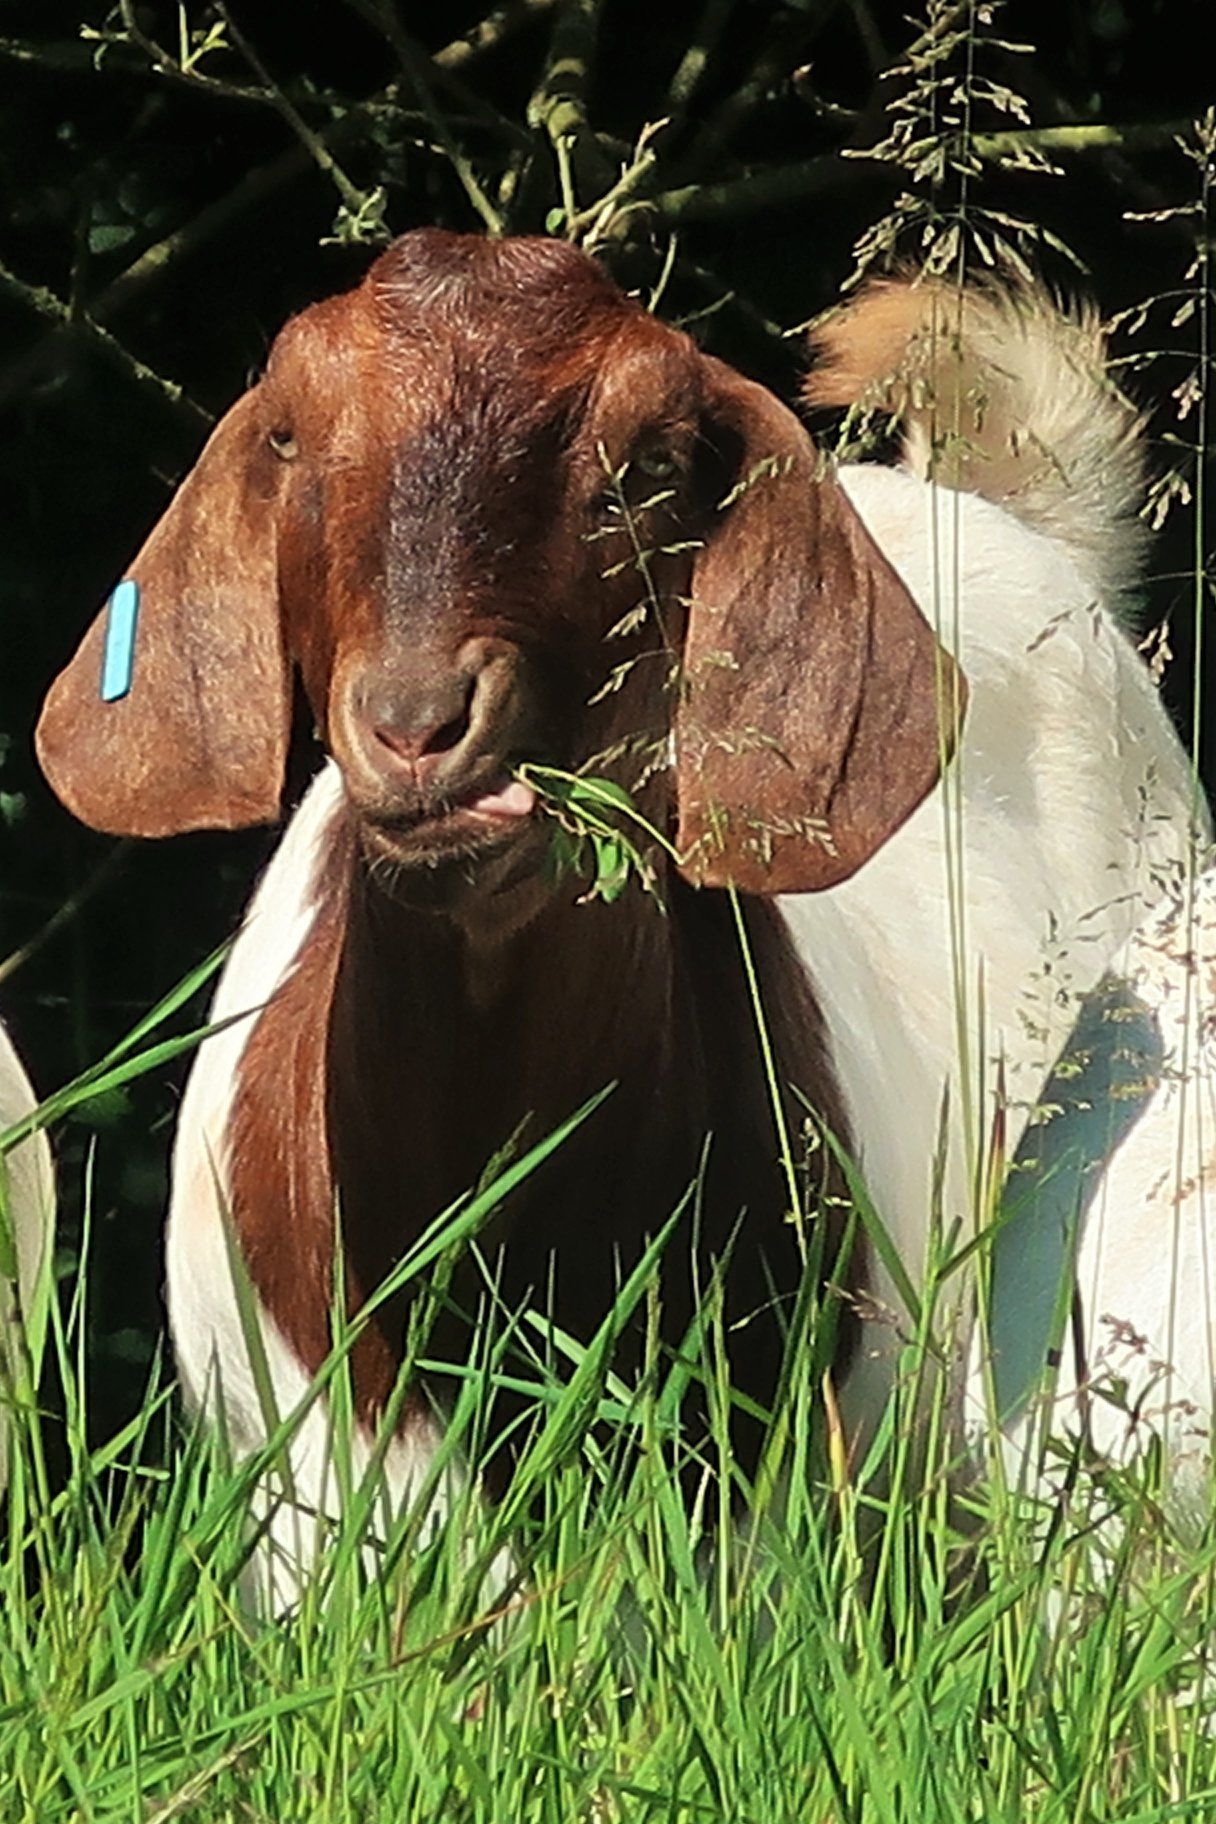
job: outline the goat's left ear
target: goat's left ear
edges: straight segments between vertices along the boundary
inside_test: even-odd
[[[906,819],[931,789],[954,740],[965,697],[965,683],[892,566],[887,562],[796,418],[767,391],[709,359],[711,417],[729,446],[737,477],[696,561],[675,724],[680,869],[694,883],[768,894],[828,888],[855,872]]]
[[[35,737],[39,760],[56,794],[84,823],[116,835],[158,836],[196,828],[233,828],[273,820],[278,814],[290,725],[290,672],[280,625],[274,510],[274,466],[252,391],[230,408],[127,573],[138,590],[134,646],[119,655],[119,685],[103,701],[103,672],[110,673],[105,610],[48,694]]]

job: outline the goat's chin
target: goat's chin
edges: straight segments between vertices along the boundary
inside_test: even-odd
[[[537,913],[553,891],[546,864],[548,828],[535,818],[490,817],[467,810],[438,820],[404,828],[363,821],[360,826],[361,849],[369,879],[387,897],[408,909],[451,918],[470,926],[516,929]]]

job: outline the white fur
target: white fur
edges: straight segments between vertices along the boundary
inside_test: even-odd
[[[1057,310],[1045,294],[1034,290],[990,293],[976,288],[939,294],[931,401],[916,402],[915,390],[904,412],[905,460],[916,475],[964,488],[1006,505],[1021,522],[1059,542],[1094,580],[1105,606],[1114,609],[1136,585],[1147,530],[1137,514],[1144,487],[1144,449],[1139,416],[1117,390],[1106,369],[1104,337],[1092,306],[1074,315]]]
[[[13,1336],[22,1311],[28,1311],[53,1233],[55,1204],[53,1171],[50,1150],[45,1135],[39,1131],[0,1159],[0,1170],[7,1174],[7,1199],[17,1258],[17,1285],[0,1273],[0,1491],[7,1482],[8,1420],[5,1409]],[[0,1134],[23,1119],[36,1107],[36,1097],[4,1027],[0,1023]]]
[[[877,1208],[914,1277],[925,1261],[940,1114],[949,1094],[942,1218],[972,1222],[975,1156],[989,1125],[1000,1060],[1011,1099],[1009,1151],[1071,1024],[1078,1003],[1163,889],[1187,867],[1193,799],[1191,770],[1143,665],[1066,550],[982,498],[927,485],[905,472],[857,465],[840,476],[871,531],[967,674],[970,695],[963,739],[949,778],[855,878],[826,894],[787,897],[782,909],[821,999],[865,1177]],[[864,1347],[848,1393],[852,1418],[875,1414],[893,1368],[901,1326],[880,1316],[865,1326]],[[879,1265],[872,1288],[897,1319],[907,1321],[891,1278]],[[951,880],[963,922],[951,932]]]
[[[1172,1505],[1205,1518],[1216,1368],[1216,868],[1191,881],[1180,881],[1162,897],[1110,965],[1156,1020],[1165,1049],[1158,1088],[1102,1169],[1082,1222],[1075,1273],[1085,1347],[1085,1377],[1078,1386],[1076,1351],[1068,1339],[1047,1418],[1054,1437],[1085,1430],[1090,1444],[1107,1459],[1126,1462],[1154,1435],[1165,1443]],[[1006,1427],[1004,1450],[1011,1482],[1037,1478],[1041,1407],[1036,1401]],[[977,1341],[972,1353],[967,1416],[971,1431],[984,1422],[982,1351]]]
[[[317,912],[317,874],[343,797],[340,773],[330,761],[309,787],[260,883],[224,971],[211,1010],[212,1022],[235,1020],[201,1045],[183,1100],[174,1151],[166,1253],[168,1306],[176,1355],[188,1408],[215,1413],[222,1404],[222,1422],[238,1460],[265,1442],[267,1428],[234,1291],[225,1230],[229,1191],[226,1133],[240,1062],[258,1013],[293,969]],[[253,1503],[257,1519],[270,1515],[266,1544],[255,1557],[251,1594],[259,1607],[278,1613],[294,1605],[339,1501],[329,1412],[324,1399],[314,1400],[294,1432],[284,1472],[264,1479]],[[441,1436],[429,1419],[418,1419],[390,1446],[378,1476],[394,1512],[413,1500],[433,1461]],[[298,1358],[268,1314],[258,1307],[262,1343],[273,1386],[275,1419],[284,1419],[304,1403],[310,1383]],[[352,1444],[350,1472],[356,1482],[368,1469],[374,1440],[361,1429]],[[437,1509],[452,1498],[454,1488],[448,1477]]]

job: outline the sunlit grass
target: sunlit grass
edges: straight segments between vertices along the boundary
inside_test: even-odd
[[[729,1457],[729,1360],[747,1334],[725,1335],[712,1287],[693,1332],[676,1351],[658,1345],[657,1241],[585,1348],[533,1313],[498,1310],[490,1285],[467,1361],[427,1366],[450,1409],[454,1449],[475,1466],[488,1452],[487,1404],[499,1379],[526,1397],[510,1479],[492,1502],[473,1479],[439,1528],[425,1506],[391,1513],[373,1471],[330,1536],[297,1612],[259,1618],[245,1604],[242,1579],[257,1541],[244,1515],[257,1463],[231,1464],[212,1433],[185,1425],[158,1376],[130,1424],[101,1446],[89,1445],[81,1332],[87,1272],[47,1307],[44,1408],[15,1389],[13,1472],[0,1550],[0,1811],[4,1824],[187,1818],[198,1821],[539,1820],[872,1820],[1198,1818],[1216,1797],[1206,1672],[1214,1548],[1204,1525],[1182,1542],[1165,1516],[1151,1455],[1134,1472],[1079,1472],[1069,1510],[1033,1507],[963,1457],[949,1417],[929,1294],[922,1295],[917,1336],[892,1342],[901,1362],[889,1413],[864,1450],[824,1431],[816,1295],[803,1300],[755,1485]],[[425,1239],[419,1274],[477,1228],[468,1205]],[[319,1379],[338,1415],[347,1407],[348,1323]],[[641,1371],[627,1379],[613,1369],[614,1340],[633,1322],[650,1338]],[[703,1434],[682,1418],[692,1390],[709,1412]],[[663,1245],[687,1245],[678,1221]]]

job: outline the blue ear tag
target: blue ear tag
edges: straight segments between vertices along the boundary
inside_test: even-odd
[[[140,598],[140,586],[134,578],[126,578],[117,585],[109,598],[100,684],[100,697],[103,702],[113,702],[126,696],[130,689],[133,675],[135,642]]]

